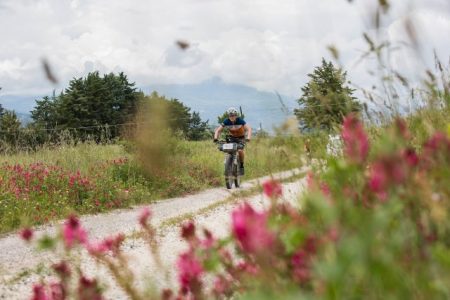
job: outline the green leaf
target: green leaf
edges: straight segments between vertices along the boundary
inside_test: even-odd
[[[38,240],[38,249],[41,250],[52,250],[55,248],[56,244],[56,239],[53,238],[48,235],[44,235],[43,237]]]

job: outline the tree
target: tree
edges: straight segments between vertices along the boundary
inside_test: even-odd
[[[14,111],[5,110],[2,115],[0,121],[0,139],[7,144],[12,146],[16,146],[19,138],[21,123]]]
[[[0,103],[0,119],[1,121],[1,117],[3,116],[5,110],[4,109]],[[2,89],[0,86],[0,91]]]
[[[0,105],[0,119],[1,119],[5,111],[1,104]]]
[[[301,108],[295,109],[295,114],[300,124],[300,128],[305,131],[318,130],[316,129],[329,131],[333,130],[337,125],[342,124],[344,116],[351,112],[358,112],[362,109],[361,105],[353,95],[354,90],[346,85],[346,72],[339,68],[335,68],[331,62],[327,62],[322,58],[322,65],[314,69],[313,73],[307,75],[311,79],[302,89],[303,95],[297,100]]]
[[[193,112],[189,123],[189,128],[187,136],[188,139],[197,141],[199,140],[203,140],[211,137],[211,135],[209,129],[208,121],[202,121],[198,112]]]
[[[98,140],[102,135],[105,127],[109,127],[109,133],[111,138],[117,137],[120,133],[120,126],[124,123],[129,122],[134,116],[137,109],[138,102],[142,92],[137,91],[133,83],[129,82],[127,76],[122,73],[117,74],[112,73],[100,76],[98,72],[93,72],[88,74],[85,78],[75,78],[69,82],[69,87],[57,97],[45,97],[41,100],[37,100],[35,109],[31,112],[33,119],[38,127],[51,128],[59,130],[78,128],[82,128],[74,132],[74,135],[83,139],[90,135]]]
[[[148,96],[142,98],[143,104],[153,104],[155,105],[143,106],[151,110],[146,112],[147,115],[153,118],[160,118],[164,117],[164,121],[172,132],[179,134],[183,137],[190,140],[200,140],[208,137],[209,128],[208,121],[202,121],[198,112],[191,112],[191,109],[185,105],[178,99],[169,99],[162,95],[160,95],[155,91]],[[165,106],[166,116],[153,116],[151,109],[156,107],[157,105],[161,105]]]
[[[47,96],[43,96],[42,100],[36,100],[36,105],[31,112],[31,117],[33,120],[34,124],[37,127],[45,129],[51,129],[56,126],[55,119],[57,115],[57,104],[56,97],[51,98]]]

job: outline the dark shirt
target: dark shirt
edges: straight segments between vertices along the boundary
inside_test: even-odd
[[[231,136],[236,137],[244,137],[245,133],[245,129],[244,126],[246,123],[244,120],[238,117],[235,121],[234,123],[228,118],[224,120],[224,121],[221,125],[225,128],[229,130]]]

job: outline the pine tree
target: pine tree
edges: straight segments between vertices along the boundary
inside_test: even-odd
[[[93,72],[88,74],[85,78],[75,78],[69,82],[69,86],[57,97],[45,97],[41,100],[37,100],[37,105],[32,112],[33,119],[37,127],[54,128],[60,130],[76,128],[82,128],[75,131],[70,131],[77,137],[84,139],[88,136],[94,137],[97,140],[101,138],[107,126],[111,138],[117,137],[120,133],[121,125],[132,120],[136,112],[139,99],[142,93],[137,91],[133,83],[129,82],[127,77],[122,72],[117,75],[112,73],[100,76],[98,72]]]
[[[3,115],[5,110],[4,109],[0,103],[0,119],[1,119]]]
[[[303,95],[297,100],[301,108],[295,109],[295,114],[300,124],[300,128],[305,131],[318,130],[332,131],[337,125],[342,124],[344,116],[351,112],[359,112],[362,108],[353,95],[354,90],[347,86],[346,77],[347,73],[341,69],[335,68],[331,62],[327,62],[322,58],[322,65],[314,69],[313,73],[307,75],[311,79],[302,89]]]
[[[189,121],[189,128],[187,136],[188,139],[197,141],[199,140],[203,140],[211,137],[210,135],[208,121],[202,121],[198,112],[193,112],[191,117]]]
[[[56,106],[57,104],[55,98],[51,98],[45,95],[41,100],[36,100],[36,105],[31,112],[31,117],[35,126],[43,129],[53,129],[56,125]]]

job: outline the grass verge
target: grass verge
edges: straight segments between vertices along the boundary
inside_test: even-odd
[[[33,153],[21,153],[0,157],[0,234],[25,226],[33,226],[64,218],[70,213],[83,214],[97,213],[117,208],[122,208],[157,200],[190,194],[207,188],[221,186],[223,182],[223,156],[210,141],[196,142],[178,141],[172,144],[168,166],[162,170],[148,172],[140,159],[124,144],[99,145],[92,143],[73,145],[62,145],[56,148],[45,148]],[[302,145],[299,138],[289,138],[261,139],[252,141],[246,148],[246,173],[245,180],[259,177],[267,174],[299,167]],[[149,157],[157,161],[159,157]]]

